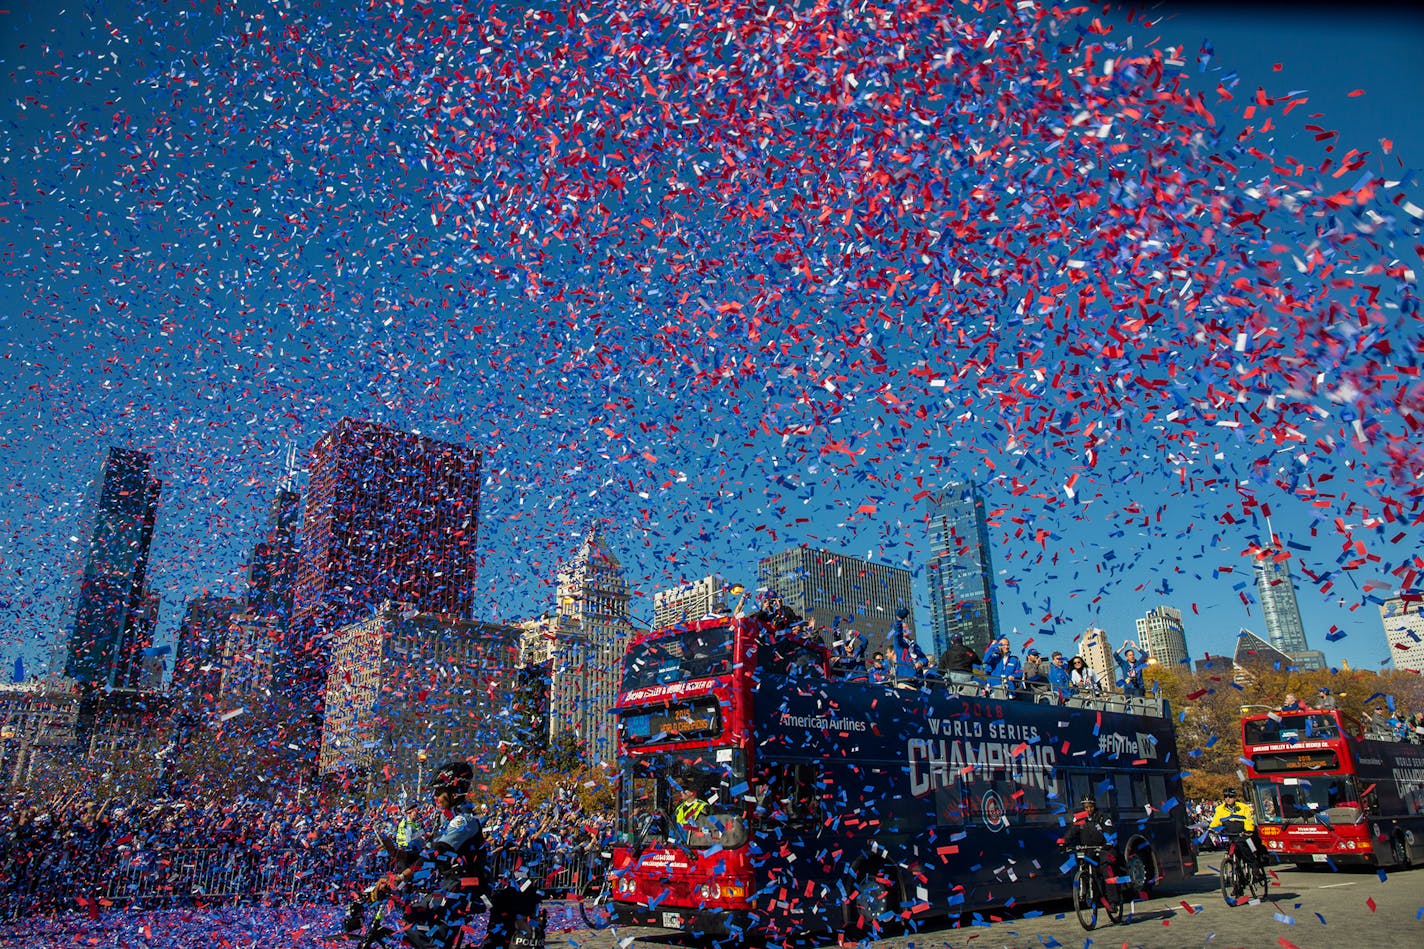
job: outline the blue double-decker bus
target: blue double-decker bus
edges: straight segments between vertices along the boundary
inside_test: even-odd
[[[622,773],[619,842],[613,853],[612,890],[620,920],[677,929],[711,939],[869,929],[1071,896],[1070,879],[1059,844],[1079,800],[1091,794],[1118,823],[1125,868],[1137,890],[1192,875],[1196,868],[1185,816],[1173,722],[1163,703],[1150,699],[1062,700],[1052,693],[1010,693],[932,681],[873,681],[864,673],[835,671],[815,633],[773,629],[753,616],[709,619],[645,634],[629,645],[619,706]]]

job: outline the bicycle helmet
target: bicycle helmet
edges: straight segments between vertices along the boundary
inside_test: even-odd
[[[1097,807],[1097,802],[1094,796],[1088,795],[1081,798],[1080,803],[1080,807],[1085,807],[1090,805],[1094,807]]]

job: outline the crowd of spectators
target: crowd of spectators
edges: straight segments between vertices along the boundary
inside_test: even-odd
[[[82,792],[38,798],[9,797],[0,808],[0,919],[140,903],[261,901],[275,904],[339,900],[380,873],[387,864],[379,836],[392,832],[405,811],[393,802],[332,804],[307,797],[279,803],[253,798],[201,802],[190,798],[90,800]],[[488,838],[497,869],[537,864],[551,873],[589,864],[611,832],[611,816],[583,814],[573,793],[560,793],[556,800],[532,807],[508,797],[484,812]],[[435,816],[422,812],[418,820],[430,824]]]

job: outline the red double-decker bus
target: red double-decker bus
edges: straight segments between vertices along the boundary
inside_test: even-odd
[[[1424,855],[1424,747],[1384,735],[1361,737],[1361,728],[1335,710],[1304,710],[1243,716],[1243,753],[1248,762],[1252,803],[1263,844],[1281,860],[1298,864],[1345,864],[1405,868]]]
[[[1054,695],[980,694],[978,688],[936,682],[876,681],[862,671],[835,671],[814,632],[778,630],[755,617],[711,618],[641,635],[628,647],[619,706],[621,767],[619,836],[612,857],[611,888],[616,915],[623,922],[679,929],[699,937],[739,941],[745,935],[859,929],[1071,896],[1069,866],[1058,845],[1081,797],[1092,794],[1117,819],[1125,882],[1139,889],[1195,873],[1171,717],[1156,699],[1060,703]]]

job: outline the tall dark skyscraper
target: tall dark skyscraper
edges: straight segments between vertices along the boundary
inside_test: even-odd
[[[320,440],[313,450],[296,583],[293,619],[276,682],[301,703],[317,701],[325,683],[331,633],[339,627],[368,617],[386,599],[418,611],[469,619],[475,595],[481,454],[473,449],[391,429],[375,423],[346,418]]]
[[[966,643],[981,654],[989,641],[1000,634],[984,502],[973,483],[951,482],[940,492],[929,497],[930,511],[928,521],[930,554],[928,573],[933,642],[936,654],[944,653],[952,634],[959,633]]]
[[[246,611],[273,624],[284,631],[291,620],[298,565],[299,545],[300,494],[284,486],[278,490],[272,501],[263,537],[255,546],[248,565],[247,578]]]
[[[85,687],[136,687],[140,679],[142,651],[150,645],[157,612],[157,597],[147,588],[145,579],[162,483],[150,473],[151,458],[147,453],[111,447],[102,466],[86,515],[92,518],[92,528],[79,533],[88,542],[73,604],[63,673]]]
[[[1253,565],[1254,577],[1268,635],[1272,646],[1289,655],[1307,652],[1309,648],[1300,614],[1290,567],[1290,555],[1276,544],[1262,549],[1257,555]]]

